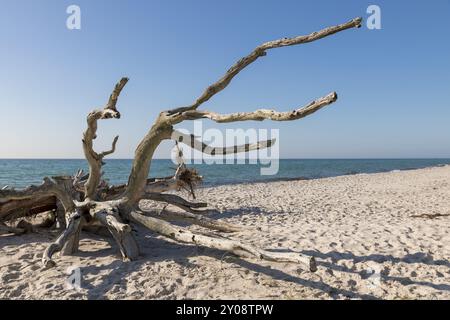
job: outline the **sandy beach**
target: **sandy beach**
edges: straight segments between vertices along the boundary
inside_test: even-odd
[[[450,166],[416,170],[373,174],[363,174],[311,180],[229,185],[198,190],[198,198],[223,211],[221,219],[247,226],[245,231],[227,235],[267,249],[280,250],[288,249],[317,257],[319,269],[315,274],[294,264],[264,262],[251,259],[243,259],[218,251],[180,244],[137,230],[143,256],[139,260],[125,263],[119,258],[111,240],[97,236],[82,237],[79,254],[69,257],[56,257],[56,268],[42,270],[40,260],[45,246],[56,237],[55,233],[42,232],[20,236],[0,235],[0,298],[37,299],[380,299],[450,299]],[[75,266],[80,267],[82,280],[80,290],[66,287],[67,269]],[[191,229],[202,230],[198,226]]]

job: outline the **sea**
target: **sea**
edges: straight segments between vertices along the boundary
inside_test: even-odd
[[[401,170],[409,170],[430,167],[450,165],[450,159],[280,159],[278,165],[278,172],[273,175],[261,175],[261,169],[269,166],[265,164],[253,164],[249,163],[241,164],[208,164],[204,163],[188,165],[197,169],[203,177],[203,187],[241,183],[304,179],[313,179],[355,174],[386,172]],[[0,188],[7,185],[16,188],[22,188],[34,184],[42,184],[42,178],[63,175],[73,175],[80,169],[88,170],[87,161],[83,159],[0,159]],[[104,170],[104,178],[112,184],[126,183],[132,163],[132,159],[110,159],[105,161]],[[161,177],[173,175],[176,165],[169,159],[153,159],[150,170],[149,177]]]

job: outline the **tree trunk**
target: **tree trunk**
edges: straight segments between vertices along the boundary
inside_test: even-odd
[[[63,230],[60,236],[44,250],[42,260],[43,266],[48,267],[55,265],[53,257],[57,251],[63,255],[72,254],[78,250],[81,228],[99,224],[108,230],[115,240],[124,261],[134,260],[139,257],[139,248],[132,231],[132,224],[138,224],[152,231],[176,241],[229,252],[242,257],[251,257],[265,260],[298,263],[313,271],[317,270],[314,258],[291,252],[274,252],[261,249],[233,239],[195,233],[186,228],[173,225],[167,221],[179,220],[206,228],[231,233],[240,231],[246,226],[236,226],[229,223],[212,219],[207,215],[215,211],[208,208],[206,203],[189,201],[171,193],[187,189],[194,197],[194,187],[202,178],[197,172],[181,163],[172,177],[148,179],[149,171],[154,152],[163,140],[174,140],[208,155],[223,155],[269,148],[274,145],[275,140],[271,140],[231,147],[211,147],[191,135],[181,133],[173,127],[183,121],[207,119],[220,123],[243,121],[293,121],[310,115],[337,100],[337,94],[333,92],[292,111],[284,112],[262,109],[251,112],[223,114],[198,109],[201,105],[226,88],[237,74],[256,60],[266,55],[268,50],[311,42],[351,28],[361,27],[361,17],[342,24],[327,28],[307,35],[270,41],[262,44],[237,62],[216,82],[211,85],[192,103],[186,106],[161,112],[149,131],[137,146],[127,184],[112,186],[102,179],[103,159],[115,151],[118,137],[113,140],[111,150],[100,152],[94,151],[94,141],[97,137],[98,121],[106,119],[119,119],[121,115],[117,108],[118,98],[129,79],[124,77],[117,83],[105,106],[89,113],[86,120],[87,128],[83,135],[82,144],[85,157],[89,165],[89,174],[85,174],[80,170],[72,177],[46,177],[40,186],[31,186],[19,191],[6,187],[0,189],[0,233],[11,233],[17,235],[34,230],[24,223],[17,228],[6,224],[22,218],[53,211],[53,215],[44,226],[58,224]],[[165,204],[164,210],[139,210],[139,202],[143,199],[151,202]],[[177,207],[178,211],[166,210],[169,205]]]

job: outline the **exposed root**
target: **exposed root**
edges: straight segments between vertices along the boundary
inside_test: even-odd
[[[169,221],[182,221],[201,226],[206,228],[220,231],[225,232],[234,232],[243,231],[244,227],[231,224],[212,219],[205,216],[192,213],[188,212],[177,212],[166,210],[166,207],[161,210],[156,209],[150,210],[141,210],[145,215]]]
[[[316,272],[317,266],[314,257],[305,256],[298,253],[288,253],[272,252],[254,247],[239,241],[222,238],[218,238],[194,233],[184,228],[172,225],[165,221],[153,217],[149,217],[135,211],[131,211],[130,217],[133,221],[142,225],[152,231],[180,242],[195,244],[201,246],[230,252],[238,256],[245,257],[252,256],[258,259],[279,262],[291,262],[298,263],[307,267],[309,271]]]
[[[56,263],[52,260],[52,256],[57,252],[62,251],[63,254],[70,254],[74,252],[78,247],[79,234],[81,227],[82,220],[83,218],[81,212],[77,210],[70,217],[68,222],[67,227],[59,237],[51,244],[47,247],[43,254],[42,263],[45,268],[53,267]],[[63,250],[65,246],[67,249]]]
[[[212,209],[207,208],[207,203],[201,202],[191,202],[186,200],[179,196],[173,194],[155,193],[146,193],[143,199],[155,200],[153,201],[164,202],[173,205],[186,211],[195,214],[204,215],[216,213],[219,213],[219,211]]]
[[[93,216],[100,221],[109,231],[111,233],[117,244],[121,254],[124,261],[129,261],[136,260],[139,255],[139,250],[138,245],[132,234],[132,229],[130,225],[123,223],[122,219],[118,213],[118,209],[113,208],[97,211]]]
[[[52,258],[55,253],[72,254],[78,249],[80,232],[83,226],[92,226],[100,224],[107,228],[114,238],[124,260],[135,260],[139,255],[139,249],[132,233],[129,221],[138,223],[155,232],[178,241],[221,250],[245,257],[250,256],[269,261],[301,263],[312,271],[316,270],[315,259],[296,253],[282,253],[263,250],[236,240],[198,234],[164,221],[181,220],[207,228],[227,232],[240,231],[241,227],[208,218],[205,214],[216,212],[208,208],[206,203],[188,201],[176,195],[164,193],[170,191],[188,190],[195,199],[194,189],[203,179],[196,170],[181,163],[172,177],[148,179],[152,159],[155,151],[162,141],[172,139],[185,144],[204,153],[213,155],[252,151],[272,147],[274,140],[263,141],[252,144],[228,147],[215,147],[209,146],[189,135],[178,134],[174,126],[186,120],[207,119],[220,123],[269,120],[278,121],[289,121],[303,118],[336,101],[338,95],[334,92],[313,101],[302,108],[286,112],[262,109],[251,112],[242,112],[223,114],[198,109],[199,106],[227,87],[237,74],[258,59],[266,55],[268,50],[311,42],[351,28],[361,27],[361,18],[356,18],[345,23],[320,30],[307,35],[270,41],[257,46],[251,53],[238,61],[216,82],[212,84],[191,104],[184,107],[161,112],[152,127],[137,146],[127,183],[119,186],[110,186],[102,178],[103,158],[115,151],[118,137],[114,138],[111,149],[103,152],[96,152],[92,146],[97,136],[98,120],[105,119],[119,119],[121,115],[117,108],[118,97],[129,79],[124,77],[116,85],[106,105],[89,113],[87,117],[87,127],[82,139],[84,155],[89,165],[89,175],[79,171],[73,176],[63,176],[48,178],[39,186],[31,186],[22,190],[6,187],[0,188],[0,233],[10,233],[21,234],[34,227],[24,223],[17,227],[10,227],[5,223],[50,211],[54,214],[43,226],[58,225],[63,231],[56,241],[47,247],[41,261],[46,268],[55,265]],[[136,211],[142,198],[179,207],[183,212],[164,210]]]

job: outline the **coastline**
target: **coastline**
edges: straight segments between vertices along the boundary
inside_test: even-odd
[[[318,260],[319,270],[315,273],[300,269],[298,265],[287,263],[273,263],[238,258],[222,252],[189,245],[181,245],[157,236],[144,236],[138,229],[143,256],[137,261],[123,263],[106,238],[82,236],[79,254],[70,257],[56,258],[57,267],[42,271],[40,260],[43,249],[56,235],[47,233],[29,234],[22,236],[0,236],[0,298],[47,299],[298,299],[450,299],[450,293],[450,204],[447,199],[450,192],[450,166],[382,173],[349,175],[307,180],[262,182],[202,188],[196,193],[198,200],[206,201],[223,212],[218,217],[228,222],[245,225],[245,231],[224,235],[272,250],[288,248],[314,257]],[[67,268],[79,265],[82,276],[81,291],[66,288]],[[202,230],[192,225],[192,230]]]
[[[199,188],[211,188],[229,185],[245,185],[257,183],[287,182],[291,181],[314,180],[318,180],[332,178],[347,176],[362,175],[370,175],[384,173],[392,173],[408,171],[421,170],[426,169],[446,167],[450,167],[450,164],[439,164],[423,167],[414,167],[402,169],[386,170],[374,172],[351,172],[338,175],[334,175],[321,177],[306,177],[302,176],[296,177],[278,177],[263,179],[258,181],[244,182],[233,182],[218,184],[202,184],[197,187]]]
[[[278,172],[274,175],[261,175],[262,165],[254,164],[188,164],[188,166],[197,169],[204,178],[203,187],[213,187],[223,185],[233,185],[245,183],[283,181],[311,179],[315,179],[365,173],[389,172],[395,170],[411,170],[442,165],[450,165],[450,159],[446,158],[432,159],[414,159],[280,159]],[[7,185],[20,189],[28,186],[41,184],[44,176],[72,175],[80,169],[87,171],[87,162],[82,159],[55,159],[51,160],[35,159],[0,159],[0,187]],[[127,182],[132,163],[132,159],[110,159],[106,161],[104,178],[112,184],[121,184]],[[173,175],[174,165],[170,159],[157,159],[152,162],[150,177],[159,177]]]

